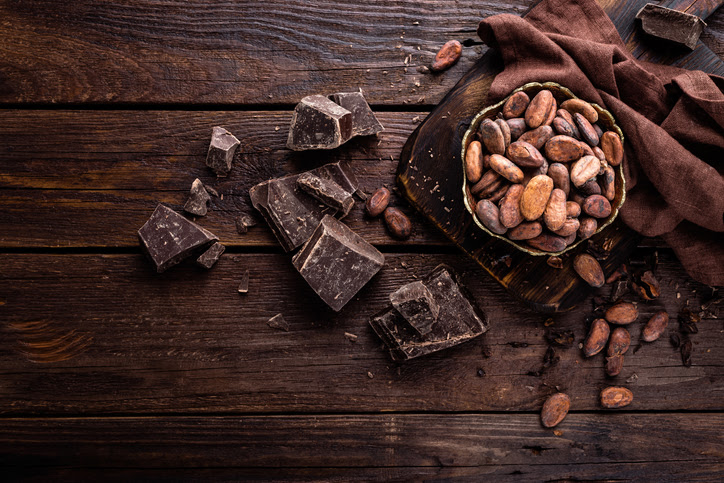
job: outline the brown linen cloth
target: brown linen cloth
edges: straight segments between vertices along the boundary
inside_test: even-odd
[[[624,170],[627,183],[627,199],[620,213],[624,223],[645,236],[661,236],[674,251],[691,277],[708,285],[724,285],[724,86],[724,78],[703,73],[638,61],[631,56],[610,19],[594,0],[543,0],[531,10],[525,18],[507,14],[493,16],[481,21],[477,33],[484,42],[502,52],[505,68],[494,80],[489,93],[490,102],[497,102],[517,87],[531,81],[554,81],[569,88],[579,97],[599,104],[611,111],[626,136]]]

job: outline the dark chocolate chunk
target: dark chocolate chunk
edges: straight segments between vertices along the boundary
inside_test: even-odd
[[[287,143],[288,148],[298,151],[312,149],[332,149],[338,147],[352,137],[352,126],[353,118],[351,112],[321,95],[312,95],[302,99],[295,109],[291,123]]]
[[[204,185],[204,187],[208,193],[209,194],[216,197],[219,197],[219,194],[216,189],[209,185]]]
[[[438,317],[439,311],[439,307],[427,287],[420,281],[416,281],[401,287],[389,296],[391,304],[420,335],[424,335],[430,332]]]
[[[384,128],[375,116],[364,97],[361,91],[357,92],[341,93],[331,94],[330,99],[352,113],[352,136],[363,136],[372,135],[384,130]]]
[[[297,184],[301,189],[326,205],[340,212],[345,216],[349,213],[355,203],[351,193],[346,191],[338,184],[332,180],[321,178],[310,172],[301,174],[297,179]]]
[[[353,193],[357,191],[359,187],[358,181],[353,171],[347,162],[341,161],[338,162],[327,164],[312,170],[310,172],[321,178],[333,181],[338,184],[341,188],[350,193]]]
[[[194,254],[202,251],[214,242],[218,240],[216,236],[167,207],[159,204],[149,219],[138,231],[138,235],[142,248],[154,264],[158,273],[162,272],[186,258]]]
[[[255,220],[249,215],[239,215],[235,220],[236,230],[238,234],[243,234],[247,233],[248,229],[256,224]]]
[[[286,321],[281,313],[279,313],[268,320],[267,325],[272,328],[285,331],[289,331],[289,325],[287,321]]]
[[[637,14],[635,18],[641,20],[642,29],[648,34],[661,39],[669,40],[692,50],[696,47],[698,39],[706,26],[706,24],[700,17],[685,12],[672,9],[650,3],[646,3]]]
[[[307,243],[292,259],[292,263],[314,291],[335,311],[339,311],[384,265],[384,255],[341,222],[327,214],[321,221]]]
[[[210,197],[201,181],[197,177],[192,184],[189,197],[184,206],[184,211],[199,216],[205,216],[207,213],[207,204],[210,199]]]
[[[226,249],[220,242],[216,242],[203,253],[200,255],[196,261],[197,264],[209,270],[218,260]]]
[[[242,276],[238,289],[238,293],[244,294],[248,293],[249,283],[249,270],[245,270],[242,275]]]
[[[438,321],[427,335],[421,335],[409,325],[401,315],[391,306],[371,318],[370,325],[377,334],[388,347],[392,358],[397,361],[407,360],[454,346],[474,338],[487,331],[489,326],[487,318],[464,288],[458,281],[458,277],[450,267],[440,265],[421,281],[428,288],[439,308]]]
[[[221,127],[217,126],[213,128],[211,141],[207,155],[206,164],[209,167],[219,176],[226,176],[231,171],[234,154],[240,143],[239,140],[228,131]]]

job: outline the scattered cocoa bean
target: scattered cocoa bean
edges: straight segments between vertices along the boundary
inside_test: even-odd
[[[586,357],[591,357],[602,351],[608,341],[610,333],[610,328],[607,322],[603,319],[595,319],[592,323],[588,334],[583,344],[583,352]]]
[[[629,331],[622,327],[617,327],[612,332],[609,340],[609,344],[607,350],[607,355],[612,356],[618,354],[625,354],[630,346],[631,339]]]
[[[660,296],[660,285],[658,281],[650,270],[646,270],[640,277],[635,278],[632,284],[634,290],[645,300],[654,300]]]
[[[605,318],[608,322],[619,325],[627,325],[635,321],[638,317],[638,310],[634,304],[627,302],[619,302],[608,309],[605,313]]]
[[[652,342],[659,338],[664,333],[669,322],[669,314],[665,311],[659,311],[651,317],[645,326],[642,333],[642,339],[646,342]]]
[[[552,267],[558,269],[562,269],[563,267],[563,262],[561,258],[557,256],[552,256],[547,258],[547,264]]]
[[[507,120],[521,117],[524,113],[530,102],[529,96],[522,90],[511,95],[504,104],[502,110],[504,118]]]
[[[596,123],[598,120],[598,113],[591,104],[581,99],[569,99],[561,103],[560,107],[565,110],[573,114],[578,113],[583,115],[587,119],[589,123]]]
[[[465,161],[466,177],[469,184],[473,185],[481,179],[483,172],[483,156],[481,143],[478,141],[472,141],[468,146],[465,157]]]
[[[624,355],[620,354],[616,354],[611,356],[606,357],[605,370],[606,374],[610,377],[614,377],[620,374],[623,367],[624,359]]]
[[[371,216],[374,217],[378,216],[383,213],[388,206],[391,194],[389,190],[384,187],[380,187],[369,197],[367,199],[365,204],[367,213]]]
[[[627,406],[633,401],[633,394],[629,389],[622,387],[617,387],[608,387],[602,390],[600,394],[600,402],[603,407],[609,409],[615,409]]]
[[[585,253],[583,253],[576,256],[574,260],[574,269],[578,275],[592,287],[600,287],[604,285],[605,279],[602,268],[596,259],[590,255]]]
[[[550,428],[560,424],[566,416],[570,408],[570,399],[568,395],[559,392],[550,396],[543,405],[541,412],[541,421],[544,427]]]
[[[542,125],[547,118],[552,105],[555,100],[550,90],[544,89],[534,96],[526,109],[524,117],[527,125],[532,129],[534,129]]]
[[[462,50],[462,46],[460,42],[456,40],[450,40],[444,44],[442,48],[437,53],[434,61],[430,67],[432,71],[439,72],[447,69],[457,63],[461,56]]]
[[[384,212],[384,218],[389,231],[395,238],[402,239],[406,239],[410,237],[412,229],[411,221],[402,211],[394,207],[387,207]]]

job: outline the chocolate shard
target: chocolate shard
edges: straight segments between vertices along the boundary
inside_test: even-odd
[[[297,184],[301,189],[326,205],[340,212],[345,216],[349,213],[355,203],[351,193],[346,191],[338,184],[331,180],[321,178],[310,172],[301,174],[297,179]]]
[[[213,128],[212,136],[207,155],[206,164],[209,167],[219,176],[227,176],[231,170],[234,153],[241,142],[227,130],[221,127],[217,126]]]
[[[293,265],[321,299],[335,311],[341,310],[345,305],[384,265],[384,255],[338,220],[326,214],[306,244],[292,259]]]
[[[256,221],[250,215],[241,215],[236,218],[235,221],[236,230],[238,234],[243,234],[247,233],[249,228],[256,225]]]
[[[312,149],[332,149],[338,147],[352,137],[352,113],[322,95],[312,95],[302,99],[295,109],[291,123],[287,143],[288,148],[298,151]]]
[[[285,331],[289,331],[289,325],[287,321],[286,321],[281,313],[279,313],[268,320],[267,325],[272,328]]]
[[[353,193],[357,191],[359,187],[359,183],[352,169],[347,162],[341,161],[340,162],[330,163],[314,169],[309,172],[321,178],[332,181],[338,184],[341,188],[350,193]]]
[[[707,25],[702,19],[695,15],[649,3],[640,9],[635,18],[640,19],[642,29],[648,34],[658,38],[667,40],[686,47],[692,50],[696,47],[699,38],[704,29]]]
[[[166,206],[159,204],[149,219],[138,231],[138,236],[142,248],[154,264],[158,273],[162,272],[186,258],[194,254],[202,251],[214,242],[218,240],[216,236],[203,228],[185,218]]]
[[[439,308],[438,319],[429,333],[422,335],[411,327],[400,313],[391,306],[371,318],[370,324],[379,337],[388,347],[392,360],[401,361],[418,357],[451,347],[475,338],[488,330],[489,326],[486,315],[482,312],[464,287],[459,283],[457,275],[450,267],[441,264],[421,281],[428,288]]]
[[[431,331],[433,326],[437,320],[439,312],[439,306],[426,286],[420,281],[416,281],[401,287],[389,296],[391,304],[420,335],[425,335]]]
[[[249,285],[249,270],[245,270],[242,274],[242,276],[238,289],[238,293],[244,294],[248,293]]]
[[[375,134],[384,130],[384,128],[372,111],[361,90],[357,92],[337,93],[331,95],[330,99],[352,113],[352,136],[365,136]]]
[[[192,184],[189,197],[184,206],[184,211],[197,216],[205,216],[207,213],[207,204],[210,199],[210,197],[202,182],[197,177]]]
[[[206,269],[211,269],[221,256],[225,250],[225,246],[218,242],[216,242],[197,258],[196,263]]]

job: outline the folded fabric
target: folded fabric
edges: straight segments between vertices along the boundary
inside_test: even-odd
[[[627,199],[619,215],[629,227],[646,236],[661,236],[673,250],[691,277],[708,285],[724,285],[724,146],[724,78],[718,76],[640,61],[631,56],[610,19],[594,0],[543,0],[523,18],[505,13],[484,19],[478,27],[478,34],[485,43],[501,52],[505,66],[503,72],[495,77],[489,92],[490,103],[502,99],[518,86],[533,81],[554,81],[571,89],[577,96],[605,107],[614,115],[625,136],[624,172],[627,183]]]

